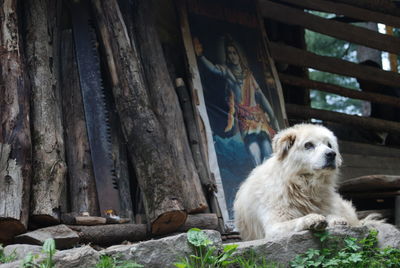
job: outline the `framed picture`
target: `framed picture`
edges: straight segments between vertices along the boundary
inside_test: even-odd
[[[287,121],[285,113],[281,87],[272,61],[267,49],[267,41],[263,27],[260,22],[255,1],[241,0],[187,0],[180,3],[181,26],[191,77],[192,94],[197,115],[205,133],[209,166],[216,179],[218,189],[217,198],[226,228],[231,231],[234,227],[233,205],[236,193],[240,185],[250,173],[252,169],[270,156],[272,152],[271,140],[278,130],[285,127]]]

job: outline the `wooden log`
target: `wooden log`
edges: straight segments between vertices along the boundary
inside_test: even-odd
[[[188,215],[187,219],[184,225],[178,229],[178,231],[183,232],[185,232],[192,228],[206,229],[213,230],[217,230],[219,227],[218,218],[216,214],[212,213],[202,213],[200,214],[192,214]]]
[[[361,21],[369,21],[393,26],[400,27],[400,18],[397,16],[389,15],[385,13],[370,10],[363,8],[356,7],[348,4],[324,0],[304,0],[300,1],[292,0],[282,0],[280,1],[300,6],[306,8],[330,13],[334,13],[338,15],[344,15],[344,16],[357,19]]]
[[[349,115],[337,112],[330,111],[318,109],[314,109],[299,105],[291,104],[286,104],[286,110],[288,115],[298,117],[305,119],[313,118],[350,125],[357,126],[367,129],[371,129],[382,132],[382,131],[386,131],[394,133],[400,133],[400,123],[396,122],[379,119],[368,117],[364,117],[352,115]]]
[[[90,243],[103,246],[107,246],[119,244],[125,241],[129,241],[134,242],[148,239],[150,236],[147,232],[147,226],[144,224],[121,224],[117,225],[113,224],[107,225],[85,226],[71,225],[67,226],[73,230],[77,232],[80,238],[80,243]]]
[[[176,81],[176,91],[183,111],[183,115],[187,130],[191,147],[191,149],[198,173],[202,183],[203,187],[209,192],[217,192],[215,180],[212,175],[208,165],[207,165],[203,156],[204,154],[201,150],[199,134],[193,112],[193,107],[190,98],[189,94],[182,78],[178,78]]]
[[[26,45],[29,73],[32,83],[32,127],[33,133],[32,137],[33,153],[33,173],[31,209],[32,220],[39,224],[47,225],[60,222],[60,208],[64,198],[62,194],[66,185],[66,169],[62,123],[61,104],[58,80],[58,63],[53,59],[58,59],[58,51],[57,47],[59,43],[57,19],[57,9],[61,3],[60,1],[43,0],[37,1],[28,1],[25,9],[27,21],[26,26],[27,36]]]
[[[27,227],[29,212],[29,200],[31,180],[31,144],[30,121],[30,92],[24,59],[24,51],[22,47],[20,32],[20,14],[17,9],[18,0],[3,0],[0,6],[0,94],[0,173],[1,182],[0,183],[0,243],[7,243],[14,235],[19,234],[25,231]]]
[[[190,213],[202,212],[208,208],[207,202],[204,195],[196,168],[189,145],[182,114],[179,104],[174,85],[170,78],[155,24],[154,13],[155,6],[152,6],[152,1],[144,0],[138,0],[136,4],[134,20],[137,32],[135,36],[130,37],[135,40],[140,52],[141,60],[148,87],[149,97],[159,121],[165,130],[165,140],[170,148],[170,154],[172,158],[175,169],[175,175],[183,184],[183,191],[185,205],[185,209]]]
[[[261,14],[265,17],[288,24],[301,26],[311,30],[317,32],[354,43],[380,50],[400,54],[400,39],[395,37],[379,33],[371,30],[337,21],[328,20],[312,14],[306,13],[301,10],[272,2],[273,1],[263,0],[261,6]]]
[[[347,193],[343,193],[343,196],[347,198],[358,199],[377,199],[390,198],[394,198],[400,195],[400,191],[379,191],[373,192],[370,191],[366,192],[359,192]]]
[[[77,232],[80,237],[80,243],[91,243],[104,246],[109,245],[118,244],[124,241],[130,241],[132,242],[144,240],[151,238],[151,234],[147,232],[146,224],[112,224],[108,225],[85,226],[75,225],[69,225],[68,227]],[[218,226],[218,217],[214,214],[195,214],[193,215],[189,215],[184,225],[177,230],[179,232],[185,232],[191,228],[197,227],[195,228],[217,230]]]
[[[320,56],[313,53],[279,43],[273,42],[269,43],[272,56],[275,61],[282,62],[298,66],[301,66],[316,69],[322,71],[348,76],[364,79],[364,80],[376,82],[385,85],[397,87],[400,83],[400,75],[396,73],[388,71],[384,71],[373,67],[361,65],[332,57],[324,56]]]
[[[92,163],[86,127],[80,86],[74,49],[72,30],[64,30],[61,39],[61,49],[60,53],[61,61],[61,86],[63,114],[65,134],[66,154],[68,169],[69,192],[70,208],[71,212],[79,214],[88,211],[90,215],[100,215]]]
[[[381,94],[366,92],[358,91],[353,89],[347,88],[332,84],[321,82],[295,76],[282,73],[279,73],[279,78],[282,83],[305,88],[321,90],[327,92],[332,93],[351,98],[360,99],[378,103],[388,104],[393,106],[400,107],[400,98],[393,97]]]
[[[358,211],[356,212],[359,219],[363,219],[369,215],[374,213],[382,215],[382,217],[383,219],[392,218],[394,214],[394,213],[393,209],[380,209],[378,210],[368,210]]]
[[[75,219],[74,223],[77,225],[91,226],[92,225],[102,225],[106,224],[107,220],[107,219],[103,217],[89,216],[76,216]]]
[[[153,110],[149,94],[147,90],[138,54],[128,35],[127,30],[117,3],[115,0],[106,1],[92,0],[97,25],[100,33],[102,46],[106,56],[109,74],[113,89],[113,93],[116,105],[121,122],[124,135],[140,187],[143,192],[145,211],[153,234],[167,233],[175,231],[185,222],[187,214],[184,208],[185,198],[183,194],[184,190],[181,179],[175,173],[177,168],[173,160],[176,157],[170,143],[166,138],[166,127],[160,122],[159,115]],[[173,122],[169,122],[169,127],[173,126]]]
[[[393,2],[395,1],[387,0],[338,0],[335,2],[339,2],[347,4],[374,11],[377,11],[385,14],[389,14],[395,16],[400,16],[400,8]]]
[[[354,178],[347,180],[340,184],[340,192],[353,192],[372,191],[395,190],[400,189],[400,176],[376,175],[368,175],[370,176],[365,176]]]

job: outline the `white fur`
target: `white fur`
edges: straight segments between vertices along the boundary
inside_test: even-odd
[[[361,224],[356,215],[355,210],[350,202],[343,200],[336,191],[336,182],[339,168],[342,162],[338,149],[337,139],[332,132],[322,126],[307,124],[299,124],[278,133],[273,140],[273,154],[267,161],[255,168],[241,186],[236,196],[234,205],[235,217],[235,223],[243,240],[267,239],[297,231],[312,229],[322,229],[327,226],[341,225],[360,226]],[[336,152],[336,159],[331,162],[331,166],[327,167],[328,161],[325,155],[330,152]],[[306,142],[311,142],[315,148],[305,148]]]

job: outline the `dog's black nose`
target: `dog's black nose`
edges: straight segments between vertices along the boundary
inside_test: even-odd
[[[326,154],[326,158],[328,161],[332,161],[334,160],[336,156],[336,152],[332,151],[331,151],[327,153]]]

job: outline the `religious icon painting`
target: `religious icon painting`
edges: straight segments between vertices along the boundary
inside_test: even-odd
[[[272,61],[267,49],[265,32],[260,22],[255,1],[241,0],[186,0],[180,5],[181,25],[191,79],[192,94],[199,125],[204,128],[207,155],[209,167],[215,178],[218,189],[217,196],[218,203],[221,210],[226,230],[233,230],[233,204],[237,190],[242,181],[247,177],[253,168],[269,158],[272,152],[271,140],[277,131],[285,127],[287,121],[284,108],[282,90]]]

